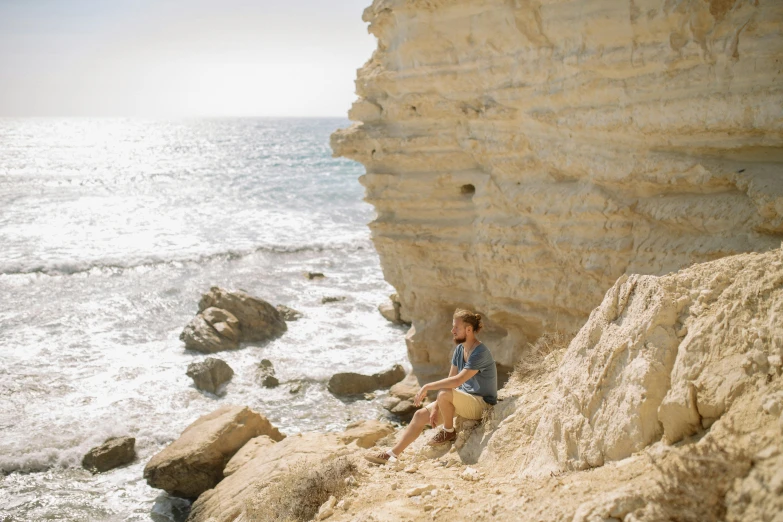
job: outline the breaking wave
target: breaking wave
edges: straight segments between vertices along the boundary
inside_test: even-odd
[[[0,276],[29,275],[38,275],[57,276],[83,274],[96,271],[100,272],[121,273],[128,270],[165,266],[195,264],[199,265],[217,261],[229,262],[260,254],[289,255],[306,253],[333,252],[354,252],[372,248],[372,244],[366,239],[338,243],[325,243],[294,246],[288,245],[260,246],[252,249],[242,250],[231,250],[194,256],[170,259],[163,259],[155,257],[149,257],[125,262],[113,259],[93,260],[69,262],[54,262],[47,264],[12,264],[0,265]]]

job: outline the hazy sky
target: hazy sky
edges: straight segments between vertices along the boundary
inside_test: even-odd
[[[354,98],[355,72],[371,55],[376,43],[360,17],[369,0],[0,0],[0,116],[344,116]]]

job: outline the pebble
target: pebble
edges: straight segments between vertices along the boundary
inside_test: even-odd
[[[764,412],[770,415],[775,416],[779,415],[783,409],[783,405],[778,397],[773,397],[766,399],[763,403],[762,408]]]
[[[481,475],[477,469],[471,467],[467,467],[460,475],[461,478],[468,481],[477,481],[481,479]]]
[[[334,509],[337,502],[335,496],[330,496],[328,500],[321,506],[315,518],[320,521],[326,519],[330,517],[334,514]]]
[[[418,485],[410,489],[406,493],[407,497],[419,496],[435,489],[435,486],[432,484],[421,484],[423,485]]]

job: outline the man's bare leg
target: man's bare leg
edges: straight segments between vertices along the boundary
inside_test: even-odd
[[[429,411],[425,408],[417,410],[408,426],[403,433],[403,435],[399,442],[392,448],[393,453],[398,456],[422,433],[424,427],[429,421]]]
[[[438,407],[444,422],[443,427],[448,430],[453,430],[453,419],[455,411],[455,408],[453,404],[453,394],[452,390],[441,390],[438,395],[437,399]]]

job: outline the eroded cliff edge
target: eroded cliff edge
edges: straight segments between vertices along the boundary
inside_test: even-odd
[[[414,323],[406,341],[415,372],[422,377],[442,372],[450,354],[446,329],[456,305],[479,309],[490,321],[484,338],[501,364],[512,366],[527,345],[547,330],[576,331],[621,274],[665,274],[693,264],[744,251],[767,251],[780,245],[783,233],[783,5],[775,0],[594,0],[572,1],[484,0],[375,0],[363,15],[379,47],[357,75],[357,100],[349,114],[357,124],[332,135],[334,153],[364,163],[367,200],[378,210],[371,227],[386,279],[395,286]]]

